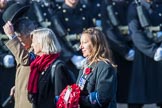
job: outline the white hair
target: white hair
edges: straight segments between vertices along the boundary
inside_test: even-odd
[[[43,52],[47,54],[55,54],[61,52],[61,47],[60,43],[59,43],[57,38],[55,34],[51,29],[47,28],[40,28],[38,29],[37,29],[31,32],[31,36],[32,36],[37,38],[37,42],[41,44],[42,49],[42,53]]]

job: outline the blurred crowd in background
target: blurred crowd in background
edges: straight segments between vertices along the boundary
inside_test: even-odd
[[[8,7],[17,2],[23,6],[27,6],[27,8],[24,8],[17,18],[24,16],[28,19],[31,19],[34,23],[36,27],[43,27],[52,29],[56,35],[63,49],[62,52],[62,58],[70,69],[77,75],[85,59],[82,55],[80,49],[80,34],[87,28],[92,27],[96,27],[102,30],[105,34],[109,43],[109,46],[112,52],[112,58],[115,65],[117,65],[118,78],[117,95],[117,103],[127,103],[129,108],[141,108],[144,104],[153,103],[157,103],[161,108],[162,98],[162,39],[162,0],[0,0],[0,104],[2,104],[9,95],[11,87],[14,85],[16,68],[16,63],[14,57],[4,44],[8,41],[8,37],[6,37],[3,30],[3,25],[8,21],[5,21],[6,17],[4,14]],[[5,108],[13,108],[14,104],[15,103],[11,103]]]

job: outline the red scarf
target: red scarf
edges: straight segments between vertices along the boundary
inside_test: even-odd
[[[31,93],[37,93],[38,85],[38,81],[40,73],[47,69],[53,61],[57,59],[59,56],[59,54],[45,54],[41,56],[37,56],[35,60],[30,64],[30,73],[28,83],[28,92]]]

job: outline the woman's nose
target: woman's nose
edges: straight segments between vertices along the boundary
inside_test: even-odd
[[[82,49],[82,44],[80,44],[79,48]]]

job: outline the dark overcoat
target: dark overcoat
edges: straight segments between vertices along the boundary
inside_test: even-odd
[[[137,4],[133,2],[130,6],[129,8],[128,17],[130,31],[133,42],[135,46],[135,58],[133,66],[133,71],[131,77],[130,87],[129,96],[129,103],[139,103],[143,104],[148,103],[157,103],[162,102],[162,78],[161,80],[162,72],[162,63],[161,61],[157,62],[153,60],[153,57],[156,50],[158,46],[158,44],[148,38],[144,32],[144,28],[142,28],[137,15],[136,5]],[[150,21],[152,26],[157,26],[162,23],[161,17],[162,9],[162,2],[158,0],[154,1],[151,3],[146,2],[146,0],[141,0],[141,3],[144,8],[144,13],[147,13],[147,19],[148,17]]]
[[[65,63],[60,63],[54,64],[53,62],[48,68],[47,70],[42,72],[39,77],[38,88],[38,92],[37,101],[35,105],[36,107],[34,108],[44,108],[48,107],[49,108],[54,108],[56,107],[56,103],[59,97],[59,96],[62,91],[66,86],[74,83],[74,81],[73,81],[71,76],[69,72],[64,64]],[[54,61],[55,62],[57,62],[58,59]],[[52,74],[53,72],[53,76],[52,78]]]
[[[116,108],[116,100],[117,82],[116,71],[114,69],[109,63],[106,64],[105,62],[101,61],[100,61],[97,63],[92,65],[92,72],[87,76],[85,85],[83,91],[81,91],[81,95],[80,106],[82,108]],[[83,73],[83,69],[81,69],[77,80],[77,84],[79,84],[80,78],[82,77]],[[93,101],[89,101],[90,97]]]
[[[114,0],[103,0],[101,11],[102,17],[102,25],[103,31],[105,34],[108,40],[108,42],[112,52],[112,56],[114,61],[117,66],[118,75],[118,79],[117,102],[123,103],[127,103],[128,99],[129,85],[130,80],[130,76],[132,69],[132,61],[130,61],[126,60],[125,56],[128,54],[129,50],[133,49],[133,45],[129,35],[128,33],[128,29],[126,29],[123,31],[118,28],[123,27],[128,28],[127,21],[127,13],[128,7],[131,2],[131,0],[126,0],[122,1],[118,0],[112,1]],[[112,11],[118,23],[119,24],[115,25],[111,22],[113,22],[110,17],[109,14],[110,13],[107,9],[108,5],[110,7],[111,4],[113,10]],[[111,17],[113,18],[112,15]],[[113,20],[115,20],[114,18]]]

